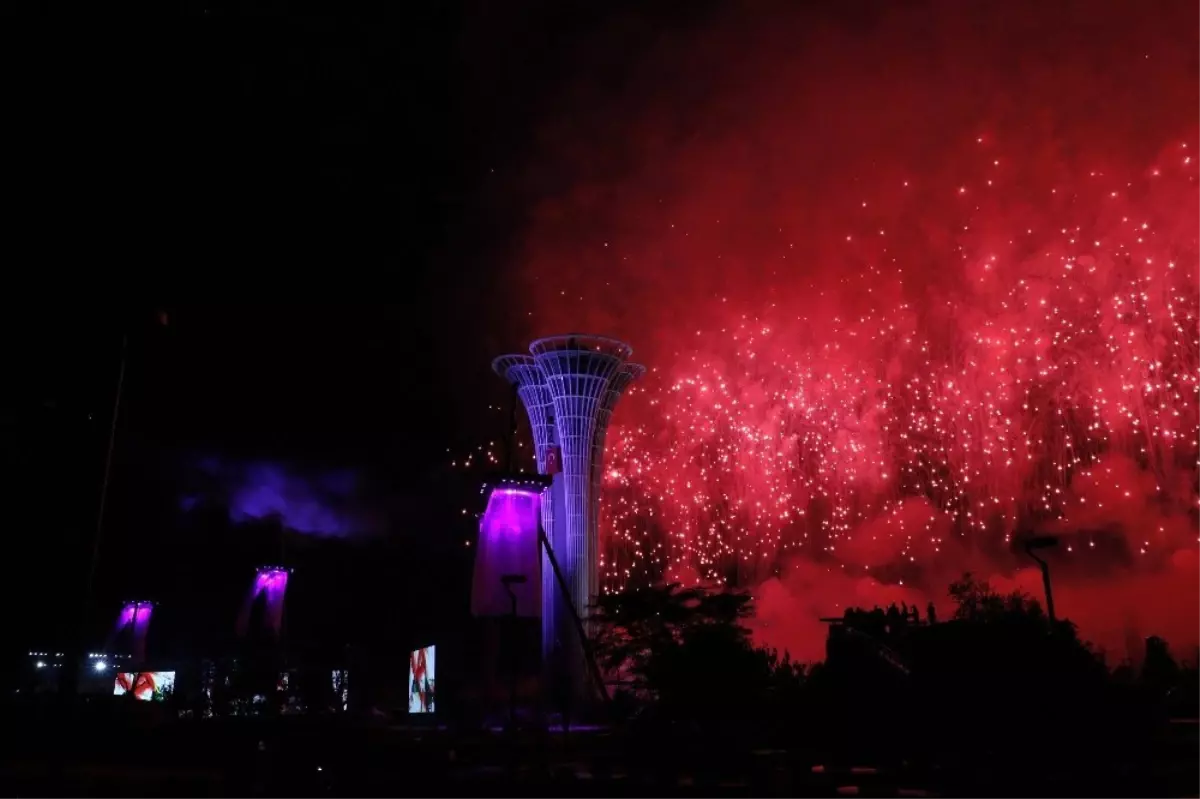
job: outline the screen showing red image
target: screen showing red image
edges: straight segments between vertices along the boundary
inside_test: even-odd
[[[408,708],[410,713],[433,713],[435,708],[435,646],[429,646],[410,652],[409,673],[409,701]]]
[[[114,695],[124,695],[132,691],[136,699],[143,701],[162,701],[173,691],[175,680],[175,672],[156,672],[118,673],[115,678],[114,689]]]

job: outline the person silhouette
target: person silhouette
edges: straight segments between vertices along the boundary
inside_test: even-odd
[[[899,611],[895,603],[891,603],[887,609],[886,613],[887,633],[895,633],[899,625],[900,616]]]
[[[874,635],[879,635],[885,632],[887,618],[884,610],[876,604],[869,615],[869,621],[870,633]]]
[[[928,623],[932,625],[937,623],[936,609],[931,600],[927,607],[927,615]]]

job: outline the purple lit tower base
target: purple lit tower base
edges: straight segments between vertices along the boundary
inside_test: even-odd
[[[481,523],[473,576],[472,601],[472,614],[478,617],[538,617],[541,613],[541,599],[539,549],[539,519],[542,493],[546,480],[516,477],[498,480],[491,489]]]
[[[244,603],[238,619],[237,628],[239,636],[245,636],[248,631],[254,603],[260,596],[264,596],[264,619],[266,627],[275,638],[279,638],[282,627],[285,594],[291,570],[280,566],[265,566],[258,569],[252,588]]]
[[[589,687],[586,628],[579,630],[575,616],[585,617],[599,589],[599,495],[605,433],[620,395],[646,370],[640,365],[627,363],[633,349],[623,342],[599,336],[572,334],[539,339],[530,345],[530,355],[505,355],[494,360],[492,369],[514,386],[528,416],[534,442],[536,469],[553,480],[542,498],[542,524],[568,590],[564,593],[555,588],[556,576],[543,552],[542,575],[542,656],[546,682],[562,701],[587,702],[598,693]]]
[[[150,622],[155,603],[150,601],[138,600],[125,602],[119,614],[117,622],[105,646],[105,651],[111,651],[117,638],[123,633],[128,633],[129,649],[133,665],[138,666],[145,662],[146,654],[146,641]]]
[[[538,658],[538,618],[541,614],[540,514],[542,493],[549,484],[549,479],[538,475],[508,475],[490,480],[482,487],[488,501],[481,519],[475,554],[471,600],[471,614],[477,618],[477,651],[471,671],[478,684],[479,713],[489,723],[506,723],[518,713],[517,706],[526,707],[536,702],[536,691]]]

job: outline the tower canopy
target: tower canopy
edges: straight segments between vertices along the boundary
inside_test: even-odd
[[[588,351],[612,356],[623,361],[632,356],[633,349],[629,344],[613,338],[586,334],[566,334],[538,339],[531,343],[530,351],[534,356],[557,351]]]

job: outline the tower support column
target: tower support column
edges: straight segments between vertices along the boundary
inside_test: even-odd
[[[645,372],[643,366],[627,363],[633,348],[621,341],[597,336],[574,334],[539,339],[530,345],[531,356],[505,355],[492,362],[494,370],[515,386],[531,422],[538,473],[551,475],[554,481],[542,498],[542,522],[548,548],[542,555],[542,649],[543,667],[565,679],[571,695],[579,700],[596,695],[587,689],[589,665],[586,615],[600,589],[598,516],[605,434],[617,401],[628,386]],[[547,682],[558,683],[560,678],[551,676]],[[560,576],[567,590],[556,583]],[[550,562],[550,550],[558,568]]]

